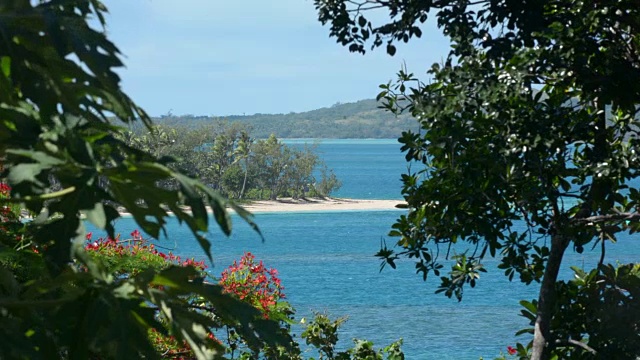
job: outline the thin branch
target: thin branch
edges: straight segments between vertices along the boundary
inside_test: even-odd
[[[556,340],[555,344],[557,345],[566,346],[570,346],[582,348],[583,350],[587,351],[593,355],[597,355],[597,351],[586,344],[576,340],[572,339],[568,339],[566,340]]]
[[[180,355],[187,355],[192,353],[192,351],[190,350],[178,352],[171,352],[170,353],[171,349],[167,349],[162,355],[161,353],[161,357],[166,358],[168,357],[175,358]]]
[[[617,213],[615,214],[611,214],[599,215],[591,216],[583,218],[573,218],[570,222],[579,223],[600,223],[616,221],[635,221],[640,220],[640,213]]]
[[[35,201],[41,201],[48,200],[63,196],[73,192],[76,190],[76,186],[71,186],[71,187],[54,192],[50,193],[43,194],[38,196],[25,196],[21,198],[14,198],[2,199],[3,202],[12,203],[28,202]]]
[[[386,7],[387,6],[381,5],[371,5],[367,7],[363,5],[362,5],[356,9],[348,9],[347,12],[350,13],[354,13],[358,14],[362,11],[366,11],[378,9]]]
[[[556,195],[558,195],[558,197],[568,197],[580,199],[582,198],[582,195],[566,192],[560,192]]]
[[[183,308],[193,309],[209,311],[210,312],[214,312],[217,310],[216,309],[212,307],[195,305],[191,304],[186,304],[188,305],[183,306]],[[155,311],[159,311],[162,310],[158,307],[153,306],[149,306],[145,308]]]
[[[599,260],[598,267],[599,268],[603,265],[605,257],[606,251],[604,233],[604,231],[601,236],[601,255]]]

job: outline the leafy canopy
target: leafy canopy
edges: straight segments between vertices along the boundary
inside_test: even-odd
[[[637,109],[640,98],[640,11],[635,1],[548,0],[502,1],[498,0],[462,1],[440,0],[340,1],[314,0],[321,22],[330,26],[330,34],[352,51],[364,53],[367,49],[385,46],[390,56],[396,52],[395,43],[422,36],[422,26],[431,16],[452,45],[444,62],[430,67],[428,84],[405,70],[399,71],[397,83],[383,85],[379,97],[393,113],[409,112],[421,125],[420,132],[405,131],[399,139],[413,170],[403,176],[403,194],[410,210],[395,223],[392,235],[400,237],[398,250],[383,248],[378,255],[393,267],[399,257],[415,258],[417,273],[441,275],[440,254],[452,254],[457,243],[465,244],[455,257],[451,272],[441,278],[440,292],[461,299],[465,284],[476,285],[485,255],[501,257],[500,267],[510,279],[517,275],[524,283],[541,282],[538,300],[526,303],[532,314],[533,342],[517,348],[521,357],[540,359],[556,355],[565,358],[589,358],[603,355],[616,348],[615,358],[635,358],[639,352],[622,344],[631,340],[613,335],[603,340],[602,320],[612,327],[638,323],[638,318],[585,318],[583,323],[558,321],[566,301],[592,310],[608,301],[604,292],[579,295],[574,286],[557,280],[564,253],[569,246],[581,253],[588,244],[603,252],[596,276],[606,287],[617,281],[605,263],[605,244],[613,242],[620,231],[638,231],[640,193],[632,185],[640,173]],[[388,21],[377,25],[367,16],[384,12],[389,15]],[[626,284],[636,284],[637,272],[624,270]],[[628,293],[620,304],[638,302]]]
[[[248,341],[261,341],[273,346],[290,344],[289,337],[278,329],[277,324],[261,319],[259,311],[223,293],[219,285],[206,284],[194,269],[173,267],[159,271],[149,270],[127,278],[115,277],[97,260],[88,256],[84,248],[85,234],[82,216],[114,236],[113,221],[119,217],[118,207],[124,207],[146,233],[157,238],[164,229],[170,212],[190,229],[211,260],[210,242],[203,236],[210,224],[206,205],[211,206],[216,224],[228,235],[231,230],[231,220],[224,207],[229,205],[253,225],[247,212],[224,199],[201,183],[169,168],[164,160],[130,146],[122,140],[120,124],[139,122],[150,127],[150,118],[120,89],[120,80],[114,69],[122,66],[118,49],[105,35],[104,27],[106,8],[99,0],[56,0],[49,1],[7,0],[0,3],[0,157],[4,165],[3,177],[11,188],[10,198],[2,198],[0,205],[20,204],[37,217],[15,236],[1,236],[0,251],[1,259],[28,257],[27,266],[39,270],[20,273],[4,264],[0,270],[0,357],[38,359],[58,355],[64,358],[127,358],[134,357],[159,358],[147,336],[149,329],[159,327],[154,308],[158,308],[170,323],[174,335],[188,343],[198,358],[222,357],[217,347],[207,336],[206,329],[211,320],[183,308],[185,296],[198,294],[219,308],[223,317]],[[177,190],[167,190],[159,185],[165,182],[176,182]],[[26,256],[35,252],[43,256]]]

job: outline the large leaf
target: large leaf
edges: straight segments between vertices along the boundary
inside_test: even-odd
[[[2,277],[5,290],[0,296],[0,314],[3,324],[2,357],[13,358],[21,356],[35,358],[67,352],[71,358],[88,358],[97,355],[115,358],[140,357],[151,358],[155,356],[146,339],[146,329],[157,324],[147,301],[154,296],[142,298],[140,293],[155,294],[148,283],[141,282],[131,289],[117,287],[122,280],[113,278],[83,253],[84,231],[81,216],[85,215],[97,227],[106,229],[113,237],[115,230],[112,221],[118,217],[117,206],[129,211],[142,229],[157,238],[164,229],[171,210],[195,235],[207,255],[211,260],[210,242],[203,237],[210,224],[206,206],[212,206],[215,221],[227,235],[232,228],[225,200],[202,184],[168,168],[162,160],[124,144],[117,136],[120,130],[114,124],[140,121],[148,128],[151,119],[121,89],[117,68],[122,66],[119,50],[108,38],[104,29],[96,29],[94,18],[104,25],[105,6],[98,0],[27,1],[11,0],[0,3],[0,121],[0,155],[5,169],[1,177],[6,178],[12,188],[11,202],[21,203],[38,216],[32,223],[33,246],[46,260],[47,272],[29,284],[12,285],[9,274]],[[207,286],[191,284],[187,276],[174,277],[180,290],[166,293],[162,301],[175,310],[175,325],[202,358],[210,355],[201,347],[203,319],[181,308],[185,304],[182,296],[192,293],[206,293]],[[240,316],[238,301],[222,296],[229,301],[229,321],[236,319],[243,328],[254,329],[254,318]],[[161,186],[161,182],[178,182],[178,190],[168,190]],[[80,274],[70,264],[86,267],[87,272]]]
[[[243,340],[247,342],[250,348],[256,351],[266,345],[271,347],[282,346],[286,348],[290,347],[292,342],[291,337],[281,328],[277,321],[271,320],[265,320],[259,310],[231,295],[224,293],[221,286],[197,281],[188,281],[189,278],[193,278],[198,275],[193,268],[171,267],[156,275],[153,279],[152,284],[167,286],[169,294],[182,295],[197,294],[213,306],[215,310],[215,315],[220,318],[222,322],[234,328]],[[159,299],[156,292],[148,292],[155,303]],[[197,330],[181,329],[188,332]],[[168,306],[167,302],[164,306]]]

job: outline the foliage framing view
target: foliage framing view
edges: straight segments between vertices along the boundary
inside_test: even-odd
[[[605,248],[622,231],[636,232],[640,228],[638,206],[640,192],[629,184],[640,175],[637,106],[640,102],[640,8],[637,1],[551,0],[502,1],[498,0],[390,0],[340,1],[314,0],[321,23],[330,25],[330,34],[351,51],[364,53],[369,43],[372,49],[383,45],[391,56],[396,52],[395,43],[422,36],[420,25],[432,16],[452,46],[443,64],[434,64],[428,72],[432,80],[428,85],[402,70],[397,83],[381,86],[386,108],[396,113],[408,111],[422,124],[420,132],[405,132],[400,139],[408,161],[424,163],[424,168],[403,176],[405,197],[410,211],[395,224],[392,234],[399,237],[399,253],[385,248],[378,254],[391,266],[398,257],[416,258],[417,273],[439,275],[442,265],[438,263],[438,251],[449,253],[452,246],[463,241],[476,250],[455,257],[450,275],[443,277],[439,292],[461,299],[465,283],[474,286],[485,256],[500,256],[502,268],[510,279],[517,274],[524,283],[540,282],[539,299],[524,303],[523,314],[531,319],[533,339],[528,345],[517,347],[520,358],[602,358],[633,359],[640,356],[639,271],[633,264],[615,267],[605,264]],[[576,269],[575,281],[558,281],[558,272],[566,249],[582,252],[587,245],[599,248],[603,255],[598,268],[590,272]],[[391,21],[376,25],[368,19],[369,13],[387,12]],[[525,222],[526,230],[518,230],[514,222]]]
[[[271,197],[284,192],[297,197],[312,178],[311,173],[319,158],[309,150],[298,151],[287,148],[274,137],[254,143],[247,132],[227,128],[210,141],[211,153],[202,149],[203,143],[188,143],[189,136],[174,144],[164,131],[176,130],[152,126],[149,117],[120,90],[120,80],[112,69],[122,66],[117,48],[105,37],[104,31],[89,26],[96,18],[103,28],[106,9],[99,1],[71,0],[33,2],[17,0],[0,3],[0,222],[0,359],[157,359],[161,358],[200,359],[303,359],[301,349],[290,333],[294,310],[285,301],[277,274],[247,253],[239,265],[235,263],[215,281],[204,271],[205,263],[160,252],[136,230],[128,240],[114,234],[113,220],[120,216],[117,207],[124,207],[146,233],[156,238],[164,231],[169,211],[189,228],[211,261],[210,242],[203,236],[209,225],[208,205],[217,224],[227,236],[232,230],[227,205],[257,230],[248,212],[218,195],[208,184],[227,192],[231,188],[243,195],[251,160],[268,172],[279,166],[288,169],[282,173],[269,174],[274,181],[264,181]],[[332,320],[318,313],[300,336],[325,359],[402,359],[401,340],[377,351],[369,341],[355,339],[352,348],[337,351],[338,327],[345,319]],[[192,169],[186,170],[209,183],[205,184],[180,172],[170,155],[220,157],[210,163],[219,177],[212,180]],[[82,217],[108,232],[108,238],[95,240],[85,232]],[[328,177],[313,191],[326,195],[339,184],[330,171],[320,171]],[[227,168],[241,161],[232,187],[224,186]],[[131,127],[141,121],[149,133],[138,137],[115,123]],[[21,217],[26,210],[36,218],[25,223]]]
[[[121,91],[119,78],[113,70],[121,66],[118,49],[106,37],[104,31],[94,29],[90,23],[104,25],[105,6],[96,0],[72,0],[50,1],[9,0],[0,2],[0,158],[4,165],[1,177],[7,181],[12,193],[0,196],[3,211],[0,244],[0,358],[160,358],[147,336],[151,328],[172,334],[188,344],[196,357],[201,359],[225,356],[220,346],[209,338],[206,330],[213,319],[195,311],[189,311],[188,297],[199,296],[220,310],[216,315],[248,343],[288,347],[291,342],[290,336],[274,321],[263,319],[259,310],[222,291],[222,286],[206,283],[193,267],[170,266],[158,271],[149,270],[127,277],[114,276],[103,264],[87,254],[82,216],[114,237],[113,220],[119,216],[115,206],[125,207],[145,232],[157,238],[164,229],[169,211],[190,228],[210,260],[210,243],[204,236],[210,222],[205,206],[211,206],[216,223],[228,235],[232,225],[224,206],[229,205],[251,224],[250,215],[203,184],[168,167],[167,162],[130,146],[121,139],[122,129],[107,117],[115,116],[123,125],[139,121],[150,127],[150,118]],[[20,204],[38,217],[26,226],[15,220],[15,216],[5,212],[10,204]],[[170,325],[168,330],[159,323],[158,312]],[[175,183],[175,189],[168,190],[160,185],[167,182]]]

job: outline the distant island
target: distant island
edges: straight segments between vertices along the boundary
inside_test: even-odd
[[[155,123],[161,125],[199,127],[217,121],[227,121],[231,123],[239,123],[248,127],[255,138],[268,138],[271,134],[275,134],[277,138],[355,138],[373,138],[377,139],[386,138],[398,138],[403,131],[418,126],[417,122],[408,115],[404,115],[397,117],[383,109],[379,108],[380,103],[373,99],[368,99],[350,103],[337,103],[331,106],[305,112],[284,114],[264,114],[221,116],[178,115],[168,114],[154,119]]]

